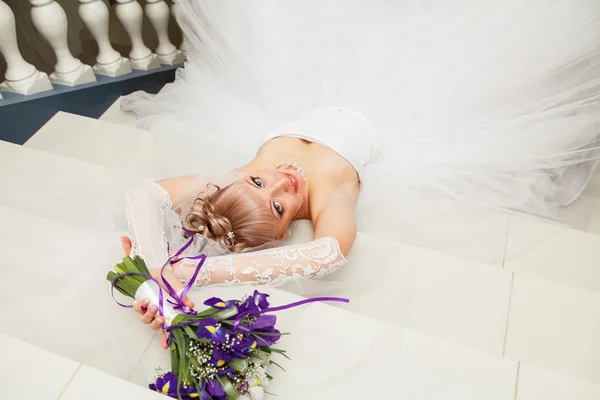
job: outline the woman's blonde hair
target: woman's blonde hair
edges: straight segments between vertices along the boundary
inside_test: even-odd
[[[209,185],[209,189],[213,188],[217,191],[209,195],[205,192],[199,194],[192,205],[191,209],[183,219],[183,226],[188,230],[195,233],[199,233],[206,237],[215,241],[233,252],[238,252],[270,243],[278,240],[275,224],[275,218],[270,209],[266,207],[263,199],[247,189],[243,181],[238,181],[222,189],[215,185]]]

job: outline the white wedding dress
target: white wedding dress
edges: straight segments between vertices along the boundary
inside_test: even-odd
[[[349,0],[265,1],[193,1],[180,2],[179,22],[192,44],[185,68],[178,71],[176,80],[155,96],[136,93],[126,98],[122,106],[139,114],[139,126],[151,130],[163,144],[165,163],[174,157],[197,159],[214,169],[200,173],[221,173],[250,161],[266,138],[293,134],[331,147],[362,170],[362,191],[357,212],[360,231],[370,230],[369,220],[382,217],[398,228],[405,217],[427,209],[424,193],[436,192],[468,207],[484,206],[553,219],[559,207],[570,203],[580,195],[598,161],[600,125],[600,33],[600,3],[594,0],[562,1],[558,0],[430,1]],[[334,119],[339,107],[356,114],[354,129]],[[310,115],[324,115],[324,122]]]

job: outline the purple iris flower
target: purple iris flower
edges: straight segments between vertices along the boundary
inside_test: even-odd
[[[173,373],[169,372],[162,376],[157,379],[155,383],[149,385],[149,388],[154,391],[164,394],[170,397],[177,398],[179,397],[177,393],[178,383],[178,378]]]
[[[224,343],[226,340],[225,336],[226,332],[215,318],[208,318],[199,322],[197,334],[197,337],[210,340],[216,343]]]
[[[269,306],[268,298],[270,295],[263,293],[261,293],[256,290],[255,290],[252,297],[254,301],[255,304],[262,310],[267,309]]]
[[[258,336],[256,339],[258,346],[270,346],[278,342],[281,336],[279,330],[275,329],[276,316],[270,315],[261,315],[253,324],[253,329],[254,333]]]
[[[274,329],[274,328],[276,321],[276,316],[274,315],[261,315],[252,325],[252,330],[254,331],[258,331],[269,332]]]
[[[232,346],[231,350],[231,354],[233,358],[243,358],[249,355],[250,352],[258,346],[254,337],[245,337],[239,342]]]
[[[211,361],[216,367],[222,367],[231,359],[231,355],[227,352],[224,351],[217,346],[213,346],[213,355]]]
[[[239,306],[240,313],[245,313],[249,315],[260,315],[262,311],[268,308],[269,304],[268,299],[269,295],[259,292],[255,290],[252,296],[249,297],[241,304]]]
[[[208,379],[205,384],[206,389],[211,396],[220,397],[225,395],[224,391],[221,385],[217,379],[213,378],[214,379]]]
[[[235,305],[236,305],[236,301],[223,301],[223,300],[219,298],[214,297],[205,301],[204,304],[205,305],[221,310],[227,309]]]

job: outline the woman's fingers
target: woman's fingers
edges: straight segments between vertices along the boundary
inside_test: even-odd
[[[168,349],[167,340],[167,336],[165,331],[162,331],[161,346],[164,349]]]
[[[148,309],[143,315],[142,318],[142,322],[146,324],[150,324],[154,319],[159,308],[155,305],[151,305]]]
[[[133,309],[137,312],[141,314],[144,314],[149,304],[149,300],[147,299],[145,299],[141,301],[134,301],[133,305]]]
[[[164,321],[163,317],[159,316],[152,321],[151,325],[152,329],[157,330],[161,329]]]
[[[124,236],[122,237],[121,238],[121,242],[126,256],[130,256],[132,245],[131,241],[128,237]]]
[[[186,296],[183,300],[183,304],[187,306],[188,308],[193,309],[194,307],[194,303]]]
[[[133,305],[134,310],[142,315],[142,322],[146,324],[150,324],[152,329],[157,330],[161,329],[164,322],[164,317],[158,315],[158,308],[155,304],[148,307],[149,303],[149,299],[145,299],[142,301],[135,301]]]

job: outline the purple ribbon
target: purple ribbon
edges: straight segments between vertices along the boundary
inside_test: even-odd
[[[188,315],[194,315],[197,313],[192,310],[187,310],[187,307],[183,304],[183,300],[195,282],[200,270],[207,257],[203,254],[191,257],[184,257],[178,258],[182,253],[190,247],[194,239],[194,234],[183,227],[182,229],[191,236],[184,246],[183,246],[172,256],[167,260],[161,269],[161,278],[171,297],[175,299],[175,303],[168,300],[168,302],[174,305],[174,309],[179,310]],[[163,273],[165,268],[170,264],[179,262],[185,259],[196,260],[200,260],[191,278],[182,291],[181,295],[179,295],[165,278]],[[168,251],[170,246],[168,245]]]
[[[350,301],[349,299],[336,297],[317,297],[303,300],[285,305],[277,307],[271,307],[261,311],[262,313],[275,312],[292,308],[300,306],[306,304],[316,302],[336,302],[349,303]]]

